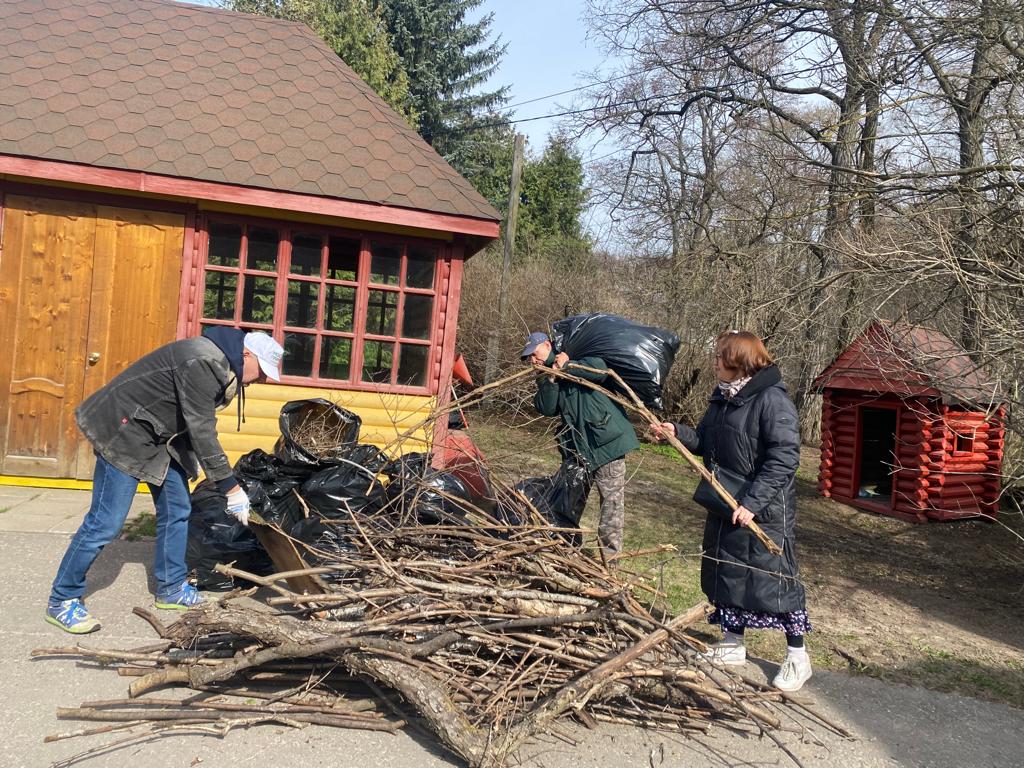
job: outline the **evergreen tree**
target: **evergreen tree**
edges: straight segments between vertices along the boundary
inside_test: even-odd
[[[586,186],[582,157],[570,141],[561,135],[550,138],[539,156],[527,148],[523,163],[516,251],[520,256],[546,259],[556,262],[567,262],[590,252],[591,244],[583,230],[582,218],[589,196],[589,190]],[[503,215],[507,214],[509,190],[514,147],[514,131],[510,123],[504,122],[473,132],[464,143],[465,166],[461,172]]]
[[[231,10],[302,22],[328,44],[381,98],[415,125],[417,116],[410,97],[408,77],[397,52],[393,47],[387,27],[379,9],[372,0],[227,0]]]
[[[466,15],[481,5],[482,0],[374,0],[388,26],[393,46],[399,55],[408,78],[413,107],[418,116],[418,124],[420,135],[461,172],[472,163],[481,139],[472,135],[482,124],[494,123],[494,114],[507,100],[508,86],[492,90],[481,90],[481,86],[493,75],[507,48],[499,39],[491,40],[493,13],[476,22],[467,22]]]
[[[589,244],[584,237],[581,219],[590,193],[586,187],[582,158],[570,141],[562,136],[552,136],[548,141],[540,157],[525,163],[523,176],[521,210],[526,213],[521,218],[519,229],[527,248],[532,251],[543,249],[551,250],[554,245],[559,251],[588,250]]]

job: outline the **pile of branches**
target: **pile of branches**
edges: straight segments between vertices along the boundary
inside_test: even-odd
[[[408,726],[428,729],[471,766],[502,765],[535,735],[549,733],[558,719],[571,716],[588,725],[603,721],[676,731],[705,731],[716,722],[774,735],[788,717],[832,727],[795,698],[707,664],[698,655],[706,646],[684,630],[705,615],[706,605],[698,605],[663,624],[635,597],[637,585],[566,543],[557,532],[538,527],[379,525],[353,517],[338,534],[347,545],[330,551],[307,548],[306,555],[322,565],[263,578],[220,565],[227,574],[244,576],[277,592],[265,601],[277,611],[254,607],[233,593],[188,612],[167,627],[146,610],[136,609],[164,638],[160,646],[130,651],[90,651],[81,647],[40,649],[33,655],[73,655],[115,665],[121,675],[135,676],[127,699],[90,702],[58,712],[61,717],[109,721],[144,728],[144,736],[171,728],[228,730],[261,722],[387,730]],[[312,578],[325,589],[317,594],[298,594],[285,585],[297,577]]]
[[[805,700],[705,662],[706,645],[686,631],[710,609],[701,603],[666,621],[662,597],[620,559],[613,565],[585,554],[574,542],[580,531],[551,528],[525,497],[508,488],[496,490],[500,509],[518,505],[515,525],[504,524],[488,512],[454,498],[465,514],[433,525],[416,522],[416,488],[400,496],[409,514],[391,509],[368,515],[349,511],[319,520],[323,533],[315,542],[299,541],[276,528],[275,560],[281,570],[281,543],[294,551],[296,567],[263,577],[218,564],[217,571],[260,585],[247,591],[238,590],[188,611],[168,626],[144,609],[135,609],[163,638],[159,645],[126,650],[90,650],[83,647],[38,649],[33,656],[84,656],[133,679],[125,699],[95,701],[57,711],[60,717],[116,723],[48,737],[54,739],[128,729],[131,734],[70,760],[171,730],[225,731],[264,722],[303,727],[309,724],[390,731],[405,727],[427,730],[471,766],[501,766],[536,736],[559,733],[558,722],[571,718],[588,726],[609,722],[682,732],[704,732],[717,723],[766,735],[788,753],[777,732],[785,727],[826,728],[849,735],[811,710]],[[272,593],[262,606],[247,598],[260,587]],[[439,487],[425,479],[422,492],[437,495]]]

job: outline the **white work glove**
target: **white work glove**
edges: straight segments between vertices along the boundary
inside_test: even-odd
[[[227,493],[227,505],[226,512],[244,525],[248,526],[249,521],[250,503],[248,496],[240,486],[236,486],[235,488]]]

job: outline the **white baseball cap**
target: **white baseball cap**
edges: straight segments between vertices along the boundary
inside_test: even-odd
[[[256,357],[263,372],[270,380],[280,382],[280,363],[283,357],[284,351],[281,345],[276,342],[272,337],[261,331],[247,333],[244,338],[244,348],[250,352]]]

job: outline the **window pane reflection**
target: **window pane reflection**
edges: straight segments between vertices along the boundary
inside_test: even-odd
[[[326,291],[324,315],[324,329],[329,330],[347,332],[354,332],[355,299],[356,291],[354,287],[334,285],[326,285]]]
[[[205,287],[203,316],[212,319],[218,319],[233,320],[236,303],[237,274],[231,273],[208,271],[205,277]]]
[[[242,321],[267,324],[271,324],[273,320],[276,279],[269,277],[255,277],[247,275],[244,282],[243,295]]]
[[[363,382],[389,383],[393,361],[393,344],[389,342],[364,341],[362,376]]]
[[[437,252],[436,250],[413,246],[409,246],[406,280],[406,286],[417,288],[433,288],[434,282],[434,274]]]
[[[406,294],[403,310],[402,336],[407,338],[428,339],[430,334],[432,315],[433,297],[410,294]]]
[[[288,282],[288,296],[286,316],[286,325],[310,328],[316,327],[319,292],[319,283],[304,281],[293,280]]]
[[[283,345],[285,352],[282,362],[282,375],[309,377],[313,372],[313,361],[315,346],[315,335],[289,332],[284,334],[284,340]]]
[[[401,344],[398,375],[398,383],[407,386],[426,386],[427,372],[429,357],[429,346],[421,345]]]
[[[366,329],[367,334],[376,335],[393,336],[395,332],[397,312],[398,294],[395,292],[375,290],[370,290],[368,298]]]
[[[248,246],[247,269],[276,272],[279,237],[277,230],[253,227],[249,229],[248,238]]]
[[[398,285],[401,262],[401,248],[387,245],[373,244],[372,249],[370,282],[381,284]]]
[[[358,239],[331,237],[329,241],[329,249],[327,271],[326,278],[337,280],[356,281],[358,277],[358,267],[361,247]]]
[[[350,366],[352,346],[352,339],[325,336],[322,338],[321,345],[320,377],[325,378],[343,380],[348,380],[350,376]]]
[[[301,275],[319,276],[321,272],[322,238],[318,235],[297,235],[293,237],[292,245],[290,273]]]
[[[208,264],[222,266],[238,268],[239,264],[242,231],[240,225],[213,223],[209,228]]]

